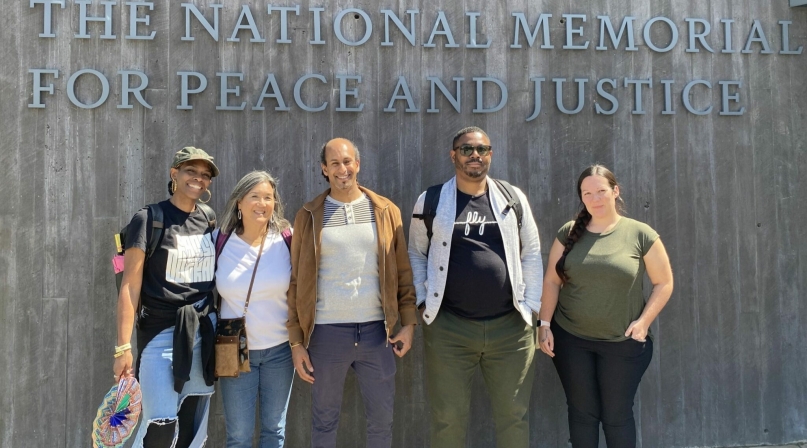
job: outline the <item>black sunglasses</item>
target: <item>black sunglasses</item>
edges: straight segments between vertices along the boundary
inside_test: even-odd
[[[467,144],[464,144],[460,146],[453,149],[458,152],[464,157],[468,157],[472,155],[475,151],[481,156],[485,156],[489,154],[492,149],[491,145],[481,145],[475,146]]]

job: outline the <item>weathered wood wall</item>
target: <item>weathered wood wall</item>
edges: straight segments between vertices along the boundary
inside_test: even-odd
[[[0,182],[0,322],[0,447],[86,447],[96,406],[110,384],[114,331],[115,288],[109,263],[113,235],[141,205],[164,198],[171,154],[190,143],[214,154],[223,174],[213,182],[213,206],[220,210],[237,179],[251,169],[266,169],[277,175],[290,214],[326,187],[316,162],[319,146],[333,135],[351,138],[362,150],[361,182],[397,202],[407,217],[419,192],[453,174],[447,154],[452,132],[472,123],[487,129],[495,147],[493,175],[508,179],[528,192],[546,251],[556,230],[576,211],[575,178],[587,164],[598,161],[612,167],[621,181],[631,216],[650,223],[663,236],[676,274],[676,293],[653,328],[657,338],[653,362],[644,378],[635,406],[642,447],[723,446],[807,440],[807,303],[807,209],[804,198],[807,172],[807,55],[782,55],[779,20],[790,20],[791,47],[807,46],[807,9],[789,7],[788,1],[727,0],[453,1],[340,0],[336,3],[299,0],[300,16],[289,15],[291,45],[274,43],[280,34],[278,13],[267,15],[268,0],[248,2],[266,43],[249,43],[249,32],[240,31],[241,42],[228,42],[243,2],[223,0],[218,43],[193,19],[194,42],[183,41],[186,15],[178,2],[157,2],[146,28],[158,32],[154,41],[127,40],[129,9],[120,2],[113,8],[113,40],[99,39],[103,26],[90,23],[91,39],[76,39],[80,6],[68,0],[64,9],[53,7],[54,38],[38,38],[43,29],[42,5],[30,9],[27,1],[3,1],[0,43]],[[399,363],[395,447],[427,447],[428,409],[423,384],[422,346],[419,331],[414,351]],[[538,355],[532,411],[532,446],[565,447],[568,433],[562,388],[547,356]],[[88,111],[72,105],[66,95],[68,77],[84,67],[98,70],[110,78],[111,97],[99,107]],[[340,10],[353,7],[366,11],[375,26],[369,43],[349,48],[334,38],[333,19]],[[625,15],[635,16],[638,51],[594,51],[599,39],[598,15],[609,15],[617,27]],[[554,50],[540,50],[541,32],[533,48],[512,49],[513,12],[525,12],[532,27],[540,13],[549,13]],[[339,435],[341,447],[363,446],[363,409],[354,378],[349,377]],[[471,77],[488,75],[504,81],[509,89],[509,105],[494,114],[472,114],[476,95]],[[734,46],[742,49],[754,19],[760,20],[775,53],[723,54],[722,19],[735,19]],[[554,103],[554,77],[588,78],[585,109],[575,116],[560,113]],[[290,447],[306,446],[309,435],[309,389],[297,381],[289,413],[288,438]],[[669,53],[650,52],[642,37],[644,22],[659,15],[675,21],[682,41]],[[122,69],[141,70],[150,78],[146,98],[153,108],[118,109]],[[484,386],[477,380],[469,447],[493,447],[494,435]],[[681,88],[693,78],[711,81],[714,111],[702,117],[688,113],[681,104]],[[242,97],[247,111],[215,111],[220,96],[216,72],[243,72]],[[396,28],[391,31],[394,47],[383,46],[383,8],[391,9],[408,24],[404,10],[418,8],[416,46],[410,46]],[[361,113],[336,112],[339,85],[334,74],[361,74]],[[429,113],[429,76],[438,76],[454,93],[453,76],[464,76],[460,114],[440,95],[437,113]],[[202,71],[209,81],[206,91],[192,98],[193,111],[178,110],[180,70]],[[687,17],[707,18],[714,30],[707,40],[717,52],[686,53]],[[600,78],[617,78],[620,110],[612,116],[595,114],[595,83]],[[587,13],[584,37],[592,47],[583,51],[561,50],[565,37],[564,13]],[[32,68],[59,69],[53,95],[43,94],[44,109],[32,109]],[[742,117],[720,116],[720,80],[741,80]],[[399,75],[406,76],[420,112],[384,111]],[[264,101],[265,111],[251,111],[269,72],[275,74],[290,112],[277,112],[273,99]],[[322,73],[329,82],[307,81],[302,94],[311,104],[330,102],[324,112],[306,113],[293,103],[293,82],[305,73]],[[439,11],[444,11],[461,48],[444,48],[445,38],[436,38],[437,48],[424,48]],[[633,90],[622,87],[622,78],[653,79],[653,90],[644,89],[646,115],[633,115]],[[465,11],[480,11],[480,40],[493,39],[490,50],[464,48],[469,26]],[[531,76],[544,76],[543,111],[537,121],[524,121],[533,109]],[[86,103],[99,98],[99,83],[86,76],[77,83],[77,98]],[[212,446],[223,446],[224,430],[219,396],[210,428]],[[309,7],[322,6],[322,45],[308,45],[313,38]],[[664,115],[663,79],[674,79],[675,115]],[[346,37],[357,40],[364,32],[362,21],[347,17],[343,23]],[[211,20],[213,1],[191,0]],[[566,107],[573,107],[578,95],[568,83],[564,95]],[[670,38],[662,25],[652,33],[658,46]],[[94,1],[89,13],[102,16],[103,7]],[[693,102],[700,109],[709,101],[699,93]],[[494,105],[499,97],[489,92],[485,104]]]

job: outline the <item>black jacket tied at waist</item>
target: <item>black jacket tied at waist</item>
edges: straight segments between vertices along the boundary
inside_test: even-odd
[[[208,313],[213,312],[212,294],[202,300],[202,304],[169,300],[149,300],[143,296],[142,310],[138,322],[138,331],[137,336],[139,352],[137,363],[138,376],[142,352],[150,341],[163,330],[173,327],[173,353],[172,368],[174,380],[174,390],[180,394],[185,384],[189,379],[193,360],[193,350],[196,332],[199,331],[201,338],[201,356],[203,375],[206,385],[212,386],[214,382],[215,361],[214,352],[215,328]]]

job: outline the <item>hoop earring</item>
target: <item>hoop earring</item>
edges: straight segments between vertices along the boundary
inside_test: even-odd
[[[237,216],[238,220],[241,220],[242,218],[241,210],[239,209],[238,208]]]
[[[176,191],[177,187],[176,180],[172,178],[171,185],[171,192],[173,195]]]
[[[207,203],[212,199],[212,194],[209,189],[206,189],[205,192],[208,193],[209,196],[208,196],[207,200],[201,200],[201,198],[200,197],[199,202],[206,204]]]

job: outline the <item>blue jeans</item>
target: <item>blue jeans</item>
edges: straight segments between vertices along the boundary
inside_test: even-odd
[[[250,372],[243,373],[237,378],[220,378],[219,383],[223,401],[227,436],[226,447],[231,448],[251,448],[255,426],[256,403],[260,396],[260,417],[261,421],[260,448],[280,448],[284,446],[286,418],[294,373],[291,350],[287,342],[277,346],[260,350],[250,350]]]
[[[184,400],[189,396],[200,396],[194,420],[195,434],[190,448],[203,447],[207,438],[210,397],[214,392],[214,387],[205,385],[201,357],[201,338],[198,331],[194,339],[193,358],[189,381],[184,384],[181,395],[175,392],[172,370],[173,346],[173,326],[160,333],[142,349],[139,375],[142,397],[142,409],[140,417],[140,427],[135,437],[133,448],[143,448],[143,439],[150,427],[172,425],[174,433],[174,444],[180,431],[177,422],[178,411]],[[210,317],[215,328],[216,322],[216,315],[211,312]]]
[[[363,399],[367,424],[366,447],[371,448],[391,448],[395,387],[396,362],[392,349],[388,343],[384,323],[380,321],[355,324],[321,324],[315,326],[308,349],[315,377],[312,389],[312,448],[335,448],[345,380],[347,372],[351,367],[355,372]]]

